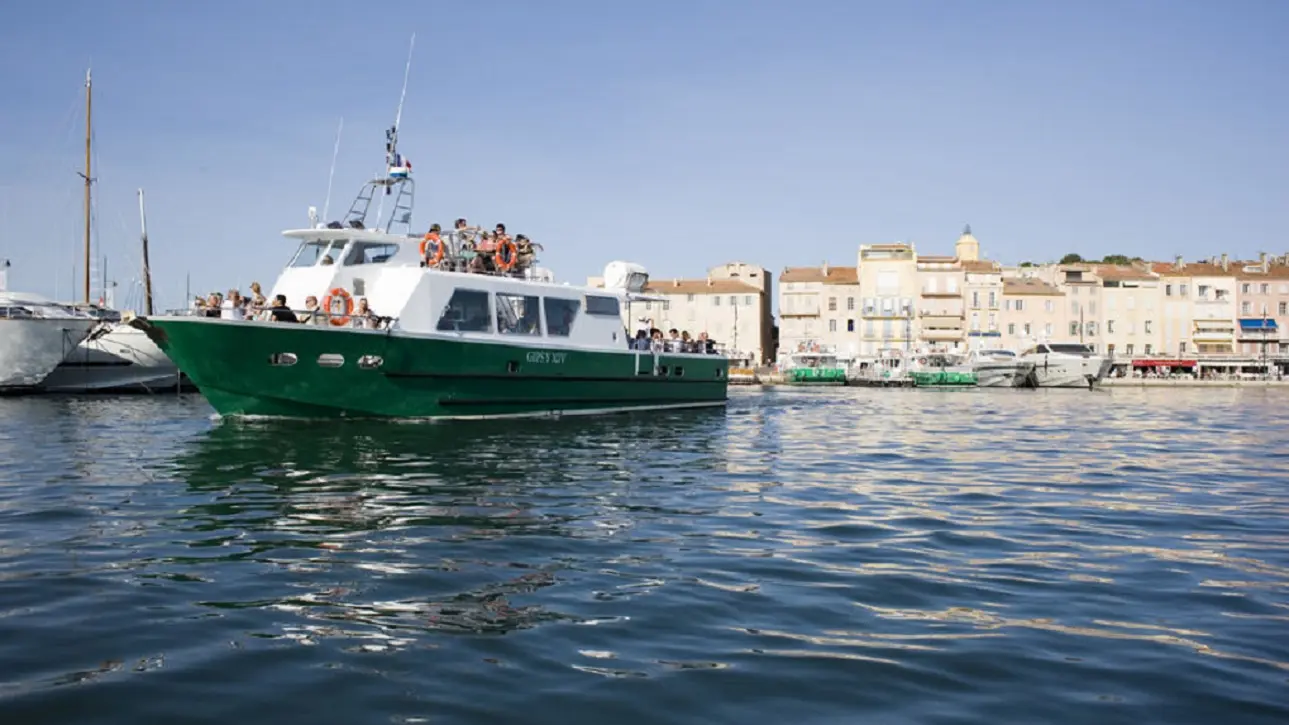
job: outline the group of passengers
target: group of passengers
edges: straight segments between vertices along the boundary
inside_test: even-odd
[[[654,328],[646,329],[642,328],[637,330],[635,337],[631,342],[631,349],[645,351],[651,351],[656,350],[664,352],[685,353],[714,353],[714,343],[705,332],[699,333],[698,338],[691,338],[690,333],[686,331],[681,332],[672,327],[665,336],[661,329]]]
[[[537,251],[544,248],[521,233],[511,239],[503,223],[497,223],[491,232],[470,225],[465,218],[457,218],[452,233],[445,234],[438,222],[432,225],[421,246],[423,266],[442,270],[521,277],[532,267]]]
[[[230,320],[247,320],[379,329],[387,322],[372,311],[366,297],[358,297],[351,310],[344,309],[344,299],[336,300],[337,309],[329,313],[321,306],[315,294],[306,296],[303,311],[293,310],[288,304],[286,296],[282,294],[275,295],[271,303],[265,296],[258,282],[252,282],[250,296],[243,296],[238,289],[229,289],[226,295],[214,292],[205,298],[198,296],[193,301],[192,310],[195,315]]]

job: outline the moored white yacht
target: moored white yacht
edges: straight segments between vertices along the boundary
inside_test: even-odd
[[[81,311],[62,305],[36,295],[4,291],[0,278],[0,392],[17,392],[33,390],[58,366],[61,361],[87,337],[98,322],[94,317]]]
[[[1034,363],[1034,377],[1037,387],[1081,388],[1086,387],[1091,389],[1102,381],[1110,369],[1112,362],[1109,358],[1095,353],[1089,345],[1078,343],[1040,343],[1020,354],[1019,361]]]
[[[965,361],[974,371],[978,387],[1035,387],[1035,381],[1032,375],[1034,362],[1020,360],[1014,351],[1001,348],[972,349],[968,354]]]
[[[61,393],[115,392],[164,392],[179,389],[182,380],[178,368],[144,332],[122,322],[120,314],[106,309],[100,316],[101,324],[89,336],[73,349],[39,386],[42,391]]]

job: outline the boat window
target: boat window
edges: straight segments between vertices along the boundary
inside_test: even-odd
[[[346,266],[383,263],[396,254],[399,248],[397,244],[373,242],[354,242],[345,255],[344,262]]]
[[[269,358],[269,364],[273,366],[288,366],[295,365],[298,360],[296,355],[288,352],[271,354]]]
[[[320,367],[337,368],[344,366],[344,358],[342,355],[333,353],[325,353],[318,356],[317,363]]]
[[[566,337],[571,334],[571,328],[581,306],[580,300],[553,298],[544,298],[544,310],[548,335]]]
[[[484,291],[465,289],[456,289],[445,307],[437,324],[437,330],[442,331],[471,332],[492,332],[491,317],[489,312],[488,293]]]
[[[496,312],[498,332],[502,334],[525,335],[540,335],[539,304],[539,297],[499,293],[496,296],[497,307]]]
[[[325,264],[333,264],[339,258],[339,253],[345,244],[345,240],[335,241],[313,240],[303,242],[289,265],[291,267],[308,267],[313,266],[321,261]],[[330,258],[330,262],[323,261]]]
[[[1088,346],[1081,344],[1068,344],[1054,344],[1048,345],[1053,352],[1058,353],[1081,355],[1092,352]]]
[[[618,298],[614,297],[591,295],[586,295],[586,313],[590,315],[609,316],[616,317],[620,316],[620,307]]]
[[[33,313],[29,308],[23,307],[0,307],[0,318],[13,319],[24,319],[33,317]]]

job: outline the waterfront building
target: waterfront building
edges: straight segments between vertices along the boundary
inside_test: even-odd
[[[917,255],[916,262],[919,289],[917,309],[917,337],[919,349],[956,351],[965,350],[966,314],[964,307],[965,274],[957,256]]]
[[[1065,292],[1066,336],[1065,341],[1078,341],[1091,347],[1094,352],[1106,352],[1101,336],[1102,288],[1101,280],[1096,276],[1094,265],[1084,264],[1053,265],[1050,273],[1051,281]]]
[[[814,345],[833,349],[840,354],[853,356],[859,349],[858,327],[860,294],[856,268],[830,265],[826,262],[818,267],[788,267],[780,274],[779,345],[780,357],[789,352]]]
[[[1257,262],[1241,262],[1236,270],[1238,317],[1238,346],[1241,353],[1267,359],[1289,355],[1289,333],[1285,332],[1289,324],[1289,255],[1271,258],[1263,252]]]
[[[1001,313],[1004,290],[1003,269],[998,263],[979,259],[978,244],[968,228],[958,242],[956,249],[964,275],[963,295],[967,318],[967,331],[968,347],[996,347],[1001,344],[1003,328]]]
[[[1163,336],[1159,351],[1160,355],[1182,358],[1195,354],[1196,348],[1192,339],[1194,314],[1193,293],[1193,283],[1183,258],[1179,255],[1173,264],[1154,263],[1149,266],[1158,275],[1161,288],[1161,329]]]
[[[1100,284],[1101,310],[1101,334],[1105,352],[1119,357],[1152,356],[1162,352],[1164,336],[1160,318],[1163,303],[1160,293],[1160,276],[1144,265],[1123,265],[1097,264],[1092,266],[1093,273]]]
[[[1002,278],[1002,309],[1000,315],[1001,345],[1020,353],[1038,343],[1069,341],[1072,333],[1077,341],[1077,330],[1066,330],[1067,316],[1065,305],[1065,293],[1055,285],[1036,276],[1017,276]]]
[[[733,354],[749,356],[756,363],[767,364],[774,353],[771,342],[773,330],[772,301],[770,275],[764,268],[740,262],[733,262],[711,268],[704,279],[651,279],[644,293],[661,299],[632,302],[623,306],[623,323],[631,332],[645,325],[666,331],[672,329],[688,331],[693,337],[705,332],[724,349]],[[588,278],[588,286],[603,286],[603,278]]]
[[[861,295],[860,324],[860,353],[867,356],[891,349],[911,350],[916,346],[919,327],[914,303],[919,297],[918,271],[916,253],[911,243],[860,245],[857,273]]]
[[[1164,304],[1166,311],[1173,297],[1180,295],[1188,304],[1175,306],[1178,311],[1187,310],[1190,318],[1184,323],[1192,344],[1180,350],[1178,354],[1231,355],[1236,352],[1236,280],[1228,256],[1224,255],[1205,262],[1185,262],[1179,258],[1175,264],[1155,263],[1149,267],[1160,276],[1164,286]],[[1180,285],[1170,288],[1170,284]]]

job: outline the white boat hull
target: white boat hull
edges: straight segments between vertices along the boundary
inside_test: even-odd
[[[1109,368],[1109,361],[1101,356],[1079,357],[1049,354],[1037,356],[1034,362],[1034,370],[1037,386],[1041,388],[1090,388],[1100,383],[1104,378]]]
[[[92,392],[156,392],[173,391],[179,387],[180,380],[178,368],[142,331],[123,323],[114,323],[106,326],[103,333],[92,335],[77,346],[48,376],[40,386],[46,392],[69,393]]]
[[[1034,367],[1032,363],[1020,362],[988,362],[975,364],[973,368],[977,381],[977,387],[1005,388],[1026,387],[1031,386],[1030,375]]]
[[[0,390],[19,390],[38,386],[90,333],[97,322],[90,318],[0,318]]]

